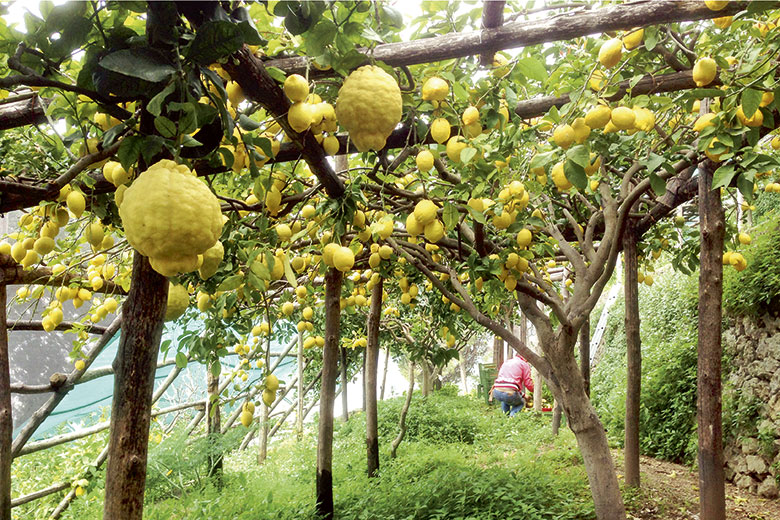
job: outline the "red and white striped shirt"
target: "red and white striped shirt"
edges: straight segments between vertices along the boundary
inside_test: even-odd
[[[519,355],[505,361],[500,368],[498,375],[494,383],[494,387],[500,389],[512,389],[522,394],[525,393],[525,387],[533,392],[534,388],[530,366],[526,360]]]

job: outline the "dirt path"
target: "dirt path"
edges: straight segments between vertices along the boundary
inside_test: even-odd
[[[688,467],[642,456],[640,471],[642,489],[633,497],[627,499],[630,520],[698,520],[698,475]],[[728,520],[780,520],[780,500],[768,500],[739,489],[731,484],[726,485],[726,504]],[[619,479],[623,479],[622,462],[622,452],[615,452],[615,458],[620,464],[618,471]]]

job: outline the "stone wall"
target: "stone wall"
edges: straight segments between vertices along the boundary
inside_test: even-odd
[[[727,432],[731,424],[737,424],[737,434],[726,435],[724,450],[726,465],[726,478],[739,487],[769,498],[777,498],[780,494],[778,483],[780,479],[780,318],[764,316],[760,318],[741,317],[734,320],[723,336],[725,353],[728,360],[725,368],[728,372],[724,387],[724,425]]]

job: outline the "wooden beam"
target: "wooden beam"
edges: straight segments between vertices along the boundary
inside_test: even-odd
[[[482,29],[493,29],[499,27],[503,24],[503,12],[505,5],[505,0],[483,0]],[[492,64],[494,53],[492,52],[487,52],[480,55],[480,64],[484,66],[489,66]]]
[[[10,255],[0,254],[0,282],[8,285],[15,284],[27,284],[53,286],[57,287],[62,286],[67,286],[72,283],[85,283],[87,278],[80,273],[65,272],[58,275],[54,275],[51,267],[42,266],[31,269],[25,269],[13,259]],[[125,295],[126,291],[120,286],[111,281],[106,280],[100,289],[91,291],[100,293]]]
[[[6,327],[6,302],[7,288],[4,283],[0,283],[0,518],[11,518],[11,496],[12,434],[13,430],[11,394],[10,389],[10,370],[8,337]]]
[[[0,105],[0,131],[23,126],[42,124],[48,121],[47,120],[44,109],[39,100],[37,95],[32,96],[24,96],[24,98],[17,101],[12,101]]]
[[[706,7],[704,2],[696,0],[654,0],[611,6],[573,14],[567,13],[538,20],[511,22],[497,28],[461,33],[454,33],[407,42],[381,44],[372,49],[358,49],[362,53],[370,54],[373,60],[381,61],[391,66],[413,65],[463,57],[504,49],[523,47],[561,40],[568,40],[598,33],[623,30],[660,24],[707,19],[734,14],[746,8],[747,2],[731,2],[723,10],[715,12]],[[295,73],[306,75],[310,60],[304,57],[272,59],[264,63],[266,67],[276,67],[288,74]],[[334,71],[320,71],[310,68],[308,77],[334,75]],[[770,9],[776,7],[779,2],[767,2],[761,8]]]
[[[63,331],[67,331],[72,329],[75,327],[81,327],[86,333],[101,335],[105,333],[108,327],[106,327],[88,323],[66,322],[61,322],[52,330]],[[10,322],[6,325],[9,331],[44,331],[42,321],[18,321],[16,322]]]
[[[645,76],[631,88],[629,80],[619,82],[617,92],[604,98],[609,101],[617,101],[623,98],[630,91],[631,96],[688,90],[698,88],[692,77],[692,71],[683,71],[660,75],[649,75]],[[559,108],[571,101],[569,94],[559,96],[544,96],[521,101],[515,106],[514,113],[522,118],[527,119],[543,115],[554,106]],[[722,84],[717,77],[711,84],[713,88]]]

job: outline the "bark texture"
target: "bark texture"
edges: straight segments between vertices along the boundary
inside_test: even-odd
[[[625,308],[625,327],[627,351],[626,355],[627,375],[625,426],[625,447],[624,451],[625,481],[628,487],[640,487],[639,459],[639,424],[641,381],[641,349],[638,296],[638,277],[637,236],[634,227],[630,223],[624,234],[623,247],[625,266],[625,281],[624,286]]]
[[[378,283],[372,288],[369,313],[367,323],[367,345],[365,353],[365,394],[364,401],[366,409],[366,434],[367,456],[367,473],[369,477],[375,477],[379,468],[379,452],[377,406],[377,380],[379,349],[379,328],[382,306],[383,280],[380,276]]]
[[[579,355],[581,372],[584,382],[585,390],[587,395],[590,396],[590,321],[586,320],[580,330],[579,337]]]
[[[221,436],[219,396],[219,376],[213,376],[211,370],[207,370],[207,403],[206,407],[207,433],[209,437],[209,476],[214,478],[218,486],[222,484],[223,459],[219,440]]]
[[[154,380],[167,297],[168,280],[152,269],[147,259],[136,252],[134,256],[131,288],[127,299],[123,305],[123,321],[121,337],[116,358],[114,362],[115,373],[114,396],[111,415],[111,425],[105,490],[104,517],[114,520],[141,520],[143,511],[143,502],[147,464],[148,440]]]
[[[0,518],[11,518],[11,468],[12,458],[11,451],[13,426],[12,417],[12,410],[10,384],[10,373],[9,350],[6,320],[7,287],[5,283],[0,283]]]
[[[316,511],[324,520],[332,520],[334,513],[332,479],[332,462],[333,426],[336,382],[338,375],[339,344],[340,338],[340,297],[343,278],[343,273],[331,267],[327,272],[325,276],[326,293],[325,298],[325,342],[323,354],[323,363],[320,399],[319,433],[317,452],[316,499]]]
[[[701,238],[698,319],[698,345],[698,453],[701,518],[705,520],[725,520],[724,464],[722,438],[721,361],[722,351],[721,334],[722,312],[722,259],[725,229],[724,214],[719,190],[711,190],[714,165],[706,160],[699,169],[699,207]]]
[[[346,391],[348,383],[348,374],[347,370],[348,366],[348,354],[346,349],[342,347],[340,350],[340,366],[339,364],[341,386],[342,390],[341,394],[342,414],[342,421],[347,422],[349,418],[348,401],[347,391]]]
[[[414,390],[415,376],[415,363],[410,360],[408,377],[409,379],[409,384],[404,404],[401,411],[399,419],[399,433],[393,441],[391,447],[391,458],[396,458],[398,448],[404,438],[407,429],[406,424],[406,419],[410,406]]]

